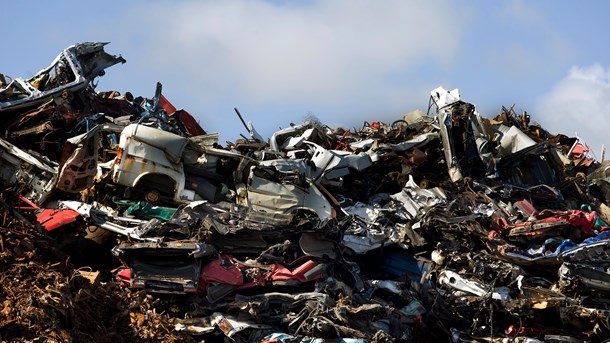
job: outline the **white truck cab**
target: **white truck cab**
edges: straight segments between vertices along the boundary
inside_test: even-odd
[[[146,200],[152,203],[156,203],[163,198],[168,198],[177,203],[193,200],[194,192],[184,189],[185,181],[182,160],[182,154],[187,143],[187,138],[169,132],[139,124],[130,124],[123,129],[119,142],[119,148],[113,168],[112,178],[113,182],[127,187],[130,191],[143,193]]]

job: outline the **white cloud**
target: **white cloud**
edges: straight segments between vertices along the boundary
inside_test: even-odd
[[[129,18],[144,18],[152,25],[138,26],[126,20],[124,32],[133,37],[145,36],[155,38],[137,40],[142,47],[126,56],[130,68],[138,68],[144,73],[153,73],[170,89],[192,99],[192,104],[180,104],[191,110],[194,104],[230,103],[234,105],[245,104],[261,108],[266,106],[302,108],[311,104],[317,109],[349,112],[371,107],[373,101],[377,110],[383,112],[403,105],[402,112],[411,110],[409,91],[416,88],[406,81],[389,81],[395,74],[402,73],[425,63],[449,67],[454,59],[468,16],[463,14],[455,21],[456,8],[448,1],[409,2],[398,0],[371,1],[367,0],[323,0],[300,3],[274,4],[265,1],[236,0],[224,1],[161,2],[134,9],[127,14]],[[403,97],[397,96],[396,89],[405,90]],[[273,129],[277,129],[278,119],[274,117]],[[252,119],[259,127],[264,124]],[[317,113],[325,123],[323,113]]]
[[[561,133],[571,136],[578,134],[595,152],[599,159],[601,145],[610,146],[610,136],[608,132],[610,125],[610,68],[597,64],[585,67],[573,66],[569,71],[567,76],[552,87],[552,89],[539,100],[535,117],[545,128],[553,133]]]
[[[400,1],[321,1],[299,6],[276,5],[260,1],[193,2],[154,8],[150,14],[162,17],[164,24],[156,27],[155,40],[149,47],[146,58],[151,62],[180,70],[188,75],[181,75],[225,92],[228,89],[244,93],[250,100],[263,102],[276,99],[332,102],[383,83],[383,78],[412,65],[424,57],[446,63],[456,49],[460,30],[440,3],[424,4]]]

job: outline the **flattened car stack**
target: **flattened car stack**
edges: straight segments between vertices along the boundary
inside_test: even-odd
[[[428,112],[413,111],[391,123],[367,122],[359,129],[330,128],[313,119],[279,130],[266,141],[248,124],[250,138],[219,144],[219,134],[208,134],[186,110],[178,109],[164,97],[159,83],[152,98],[95,90],[93,80],[124,59],[104,52],[105,43],[81,43],[67,48],[46,68],[29,80],[0,77],[0,129],[0,178],[5,187],[0,200],[4,216],[0,245],[3,308],[0,312],[0,340],[117,341],[356,342],[486,341],[491,342],[602,341],[610,338],[610,174],[608,161],[598,161],[582,139],[549,133],[523,113],[504,107],[494,119],[480,116],[475,105],[462,101],[458,90],[432,89]]]

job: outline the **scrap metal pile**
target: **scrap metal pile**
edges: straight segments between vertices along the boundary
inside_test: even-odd
[[[367,122],[359,129],[330,128],[312,119],[280,130],[266,141],[250,125],[245,125],[251,137],[220,145],[218,134],[208,134],[186,110],[178,109],[163,96],[161,83],[152,98],[94,90],[94,81],[108,67],[126,60],[104,52],[105,43],[82,43],[67,48],[50,65],[28,80],[0,76],[0,171],[3,224],[0,228],[1,340],[102,341],[365,342],[480,341],[601,341],[610,338],[610,163],[596,161],[585,143],[578,138],[550,133],[530,121],[529,115],[505,107],[494,119],[481,116],[473,104],[462,101],[458,90],[433,89],[428,112],[414,111],[391,123]]]

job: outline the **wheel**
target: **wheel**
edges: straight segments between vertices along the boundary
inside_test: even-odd
[[[153,204],[155,204],[159,202],[161,198],[161,196],[158,190],[152,189],[154,190],[149,190],[145,195],[145,200],[150,203]]]

